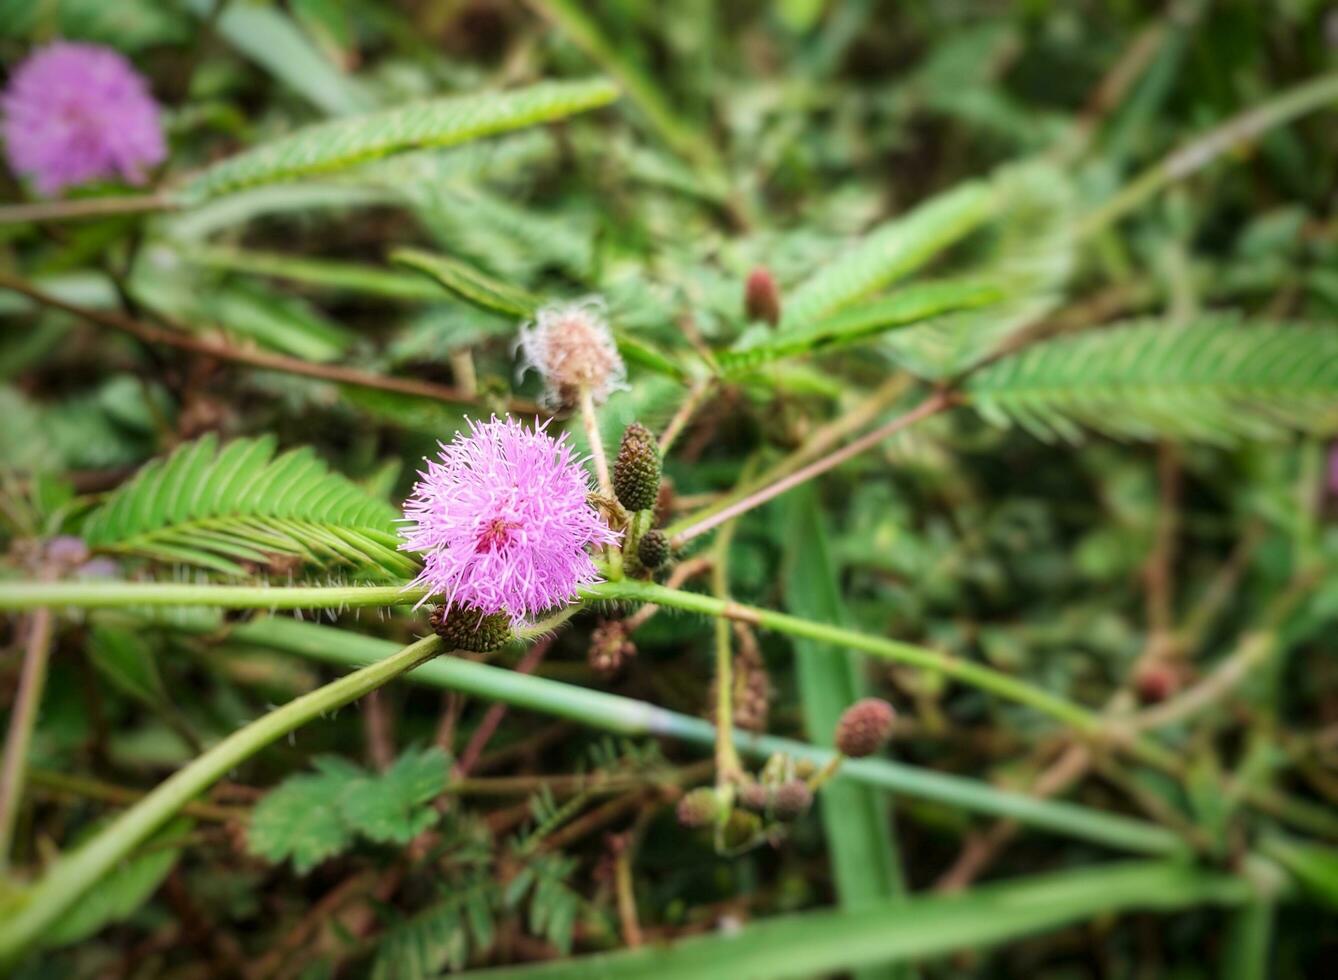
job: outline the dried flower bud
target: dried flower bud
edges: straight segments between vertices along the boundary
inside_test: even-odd
[[[876,698],[866,698],[853,703],[841,716],[836,727],[835,740],[837,749],[846,756],[853,758],[869,756],[879,751],[891,735],[895,713],[889,702]]]
[[[748,321],[762,321],[774,326],[779,323],[781,312],[780,292],[776,282],[769,270],[764,267],[756,267],[747,277],[745,289],[745,313]]]
[[[604,402],[611,393],[625,387],[626,369],[605,319],[603,301],[595,296],[572,304],[551,306],[539,310],[533,322],[522,325],[518,343],[524,358],[524,369],[536,369],[545,382],[545,402],[554,407],[574,403],[582,389],[588,389],[596,403]]]
[[[653,529],[646,532],[638,542],[637,553],[638,560],[644,568],[652,571],[662,566],[669,559],[670,549],[668,538],[662,530]]]
[[[438,606],[431,614],[430,621],[432,628],[451,650],[465,650],[475,652],[490,652],[503,646],[513,637],[511,617],[507,613],[485,614],[476,609],[465,606]]]
[[[595,672],[607,676],[616,673],[626,661],[636,655],[637,649],[628,636],[626,625],[621,621],[615,620],[611,621],[601,620],[592,631],[590,647],[588,653],[588,663]]]
[[[612,481],[619,502],[630,511],[640,511],[654,507],[658,496],[661,473],[661,463],[657,441],[649,429],[635,421],[625,430],[615,462]]]
[[[813,800],[813,793],[802,779],[793,779],[784,783],[776,789],[773,795],[771,808],[776,819],[785,822],[793,821],[803,816],[811,807]]]
[[[1134,672],[1134,687],[1140,700],[1144,703],[1158,703],[1171,697],[1178,692],[1181,686],[1181,675],[1174,665],[1160,659],[1153,659],[1139,665]]]
[[[708,787],[700,787],[685,794],[678,802],[676,809],[677,818],[683,826],[691,828],[701,828],[713,825],[721,814],[721,801],[715,790]]]

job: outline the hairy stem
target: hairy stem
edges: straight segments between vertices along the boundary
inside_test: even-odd
[[[39,609],[31,616],[18,688],[12,708],[4,749],[3,762],[0,766],[0,876],[7,870],[18,812],[31,737],[39,711],[47,674],[53,628],[53,617],[50,609]]]
[[[276,709],[228,737],[173,775],[123,814],[89,842],[58,859],[43,878],[28,891],[21,907],[0,926],[0,964],[11,963],[95,884],[116,867],[177,812],[225,774],[273,742],[306,723],[351,702],[441,653],[441,641],[432,635]]]

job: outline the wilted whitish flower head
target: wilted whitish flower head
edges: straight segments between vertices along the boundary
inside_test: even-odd
[[[574,599],[580,586],[599,580],[587,547],[614,543],[619,539],[589,503],[590,477],[574,454],[566,433],[556,440],[546,433],[547,422],[530,429],[508,416],[505,420],[470,421],[468,433],[459,433],[426,467],[405,506],[404,550],[423,553],[425,566],[414,584],[425,586],[448,606],[464,606],[484,614],[507,613],[515,623]]]
[[[15,172],[31,178],[38,193],[51,196],[65,188],[97,179],[119,176],[130,183],[143,183],[148,169],[165,159],[166,149],[157,106],[145,82],[125,58],[114,50],[93,44],[57,41],[33,53],[16,67],[0,103],[3,110],[3,132],[9,164]]]
[[[552,407],[573,403],[582,388],[588,388],[596,404],[605,401],[611,393],[624,387],[626,370],[607,323],[602,299],[591,297],[573,303],[544,307],[538,311],[534,321],[521,325],[519,344],[524,360],[522,371],[534,368],[545,381],[545,402]]]

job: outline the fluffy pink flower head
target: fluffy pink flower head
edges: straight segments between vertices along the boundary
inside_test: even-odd
[[[574,303],[544,307],[538,311],[534,321],[522,325],[518,343],[524,357],[523,371],[532,368],[538,371],[545,383],[545,403],[552,407],[574,403],[581,389],[588,388],[596,404],[605,401],[611,393],[624,387],[626,369],[605,318],[603,301],[595,296]]]
[[[468,433],[459,433],[427,466],[405,506],[404,550],[423,553],[425,567],[415,583],[426,586],[449,606],[464,606],[484,614],[507,613],[515,623],[570,601],[581,585],[599,580],[587,547],[614,543],[619,539],[589,503],[590,477],[574,454],[566,433],[556,439],[546,433],[547,422],[530,429],[508,416],[505,420],[470,421]]]
[[[51,196],[70,186],[117,176],[136,184],[144,182],[146,170],[166,158],[166,149],[159,118],[159,110],[145,82],[125,58],[113,50],[93,44],[57,41],[35,52],[17,66],[0,102],[4,114],[3,132],[9,164],[14,171],[31,178],[38,193]]]

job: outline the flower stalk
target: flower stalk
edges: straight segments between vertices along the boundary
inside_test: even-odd
[[[231,735],[187,765],[130,808],[88,843],[62,856],[26,895],[22,906],[0,926],[0,965],[11,963],[28,948],[83,895],[200,793],[260,750],[307,723],[353,701],[440,654],[441,642],[434,636],[419,641],[274,710]]]

